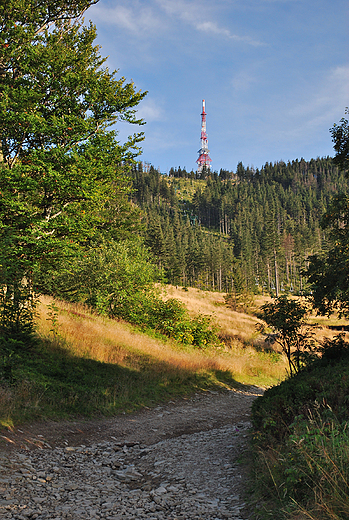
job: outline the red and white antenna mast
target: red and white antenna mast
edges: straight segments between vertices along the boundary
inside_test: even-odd
[[[205,100],[203,100],[202,103],[201,126],[201,147],[198,152],[199,156],[197,160],[198,167],[197,169],[198,173],[202,172],[204,165],[209,171],[211,166],[210,164],[212,161],[209,155],[208,142],[206,130],[206,119],[205,104]]]

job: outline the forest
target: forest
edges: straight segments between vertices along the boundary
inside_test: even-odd
[[[337,157],[269,163],[256,170],[239,163],[235,171],[212,172],[204,168],[200,174],[177,167],[171,168],[168,175],[162,175],[153,167],[140,161],[143,132],[137,131],[124,143],[119,142],[115,126],[121,120],[140,128],[145,122],[137,116],[137,108],[146,95],[106,66],[106,61],[95,44],[96,26],[84,23],[82,15],[94,1],[83,0],[35,2],[24,9],[20,1],[12,0],[8,7],[1,6],[1,24],[0,170],[0,333],[12,337],[32,330],[37,298],[44,293],[67,300],[84,303],[112,317],[120,317],[137,323],[144,318],[152,326],[181,314],[175,303],[164,309],[157,293],[156,282],[224,292],[233,305],[255,293],[277,296],[283,292],[302,295],[322,285],[320,269],[315,268],[317,255],[325,255],[331,245],[331,229],[339,222],[345,226],[345,202],[349,184],[345,175],[348,137],[346,119],[331,129]],[[334,218],[328,213],[333,195],[339,197],[341,211]],[[313,284],[310,290],[306,274],[311,257]],[[327,223],[321,219],[327,211]]]
[[[151,166],[144,172],[140,163],[132,168],[133,189],[132,201],[141,207],[145,215],[145,242],[151,250],[159,266],[163,268],[169,283],[192,286],[207,290],[217,290],[229,293],[259,293],[277,296],[282,292],[304,294],[310,290],[304,275],[310,256],[325,250],[328,246],[328,234],[320,225],[321,218],[326,212],[333,195],[339,193],[345,194],[348,190],[348,180],[329,156],[306,161],[302,159],[286,163],[282,162],[268,163],[256,170],[238,164],[235,173],[224,170],[212,173],[208,171],[201,175],[178,168],[171,168],[168,176],[162,175]]]

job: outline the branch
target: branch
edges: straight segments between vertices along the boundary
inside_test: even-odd
[[[47,214],[45,217],[46,222],[48,222],[51,220],[53,220],[62,214],[63,210],[71,204],[78,201],[78,199],[77,199],[73,201],[69,201],[64,204],[63,203],[62,209],[53,215],[51,215],[52,211],[53,208],[51,207],[47,210]]]
[[[37,240],[44,239],[42,238],[47,238],[49,236],[54,234],[55,230],[52,230],[52,231],[44,233],[44,235],[36,237]]]

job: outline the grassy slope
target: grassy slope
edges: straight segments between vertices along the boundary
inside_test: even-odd
[[[127,324],[96,316],[81,307],[58,303],[58,313],[52,312],[51,299],[43,298],[39,308],[38,323],[38,345],[33,349],[12,357],[9,361],[12,371],[12,380],[0,385],[0,424],[7,426],[27,420],[49,417],[53,418],[98,415],[110,415],[151,405],[170,398],[214,387],[233,387],[239,384],[253,384],[266,387],[275,385],[285,377],[285,358],[273,351],[265,352],[263,342],[254,329],[258,320],[252,315],[232,311],[224,303],[224,294],[168,286],[165,297],[174,297],[182,301],[193,315],[199,313],[213,315],[224,339],[225,347],[202,351],[174,343],[165,338],[146,335]],[[254,302],[257,307],[264,303],[265,299],[260,298]],[[330,336],[337,333],[328,331]]]
[[[277,354],[258,351],[251,345],[256,342],[255,329],[256,319],[250,316],[232,312],[224,306],[222,296],[217,293],[205,293],[192,289],[187,292],[169,288],[168,297],[181,296],[191,311],[214,314],[226,340],[226,347],[219,349],[202,351],[174,343],[167,339],[152,337],[141,333],[127,324],[96,316],[81,307],[57,302],[58,310],[55,314],[49,306],[53,301],[49,298],[43,298],[39,307],[38,322],[39,344],[33,349],[19,355],[11,360],[13,382],[0,385],[0,420],[4,427],[27,420],[78,416],[109,415],[132,410],[178,396],[210,388],[234,387],[242,383],[269,386],[281,380],[285,373],[285,360]]]
[[[206,184],[206,180],[195,179],[175,178],[168,178],[168,183],[173,186],[176,192],[178,199],[182,202],[191,202],[193,197],[195,193],[198,189],[204,190]]]
[[[190,313],[212,314],[220,329],[225,345],[221,348],[201,350],[177,344],[165,338],[146,335],[127,324],[96,316],[81,307],[58,303],[58,313],[52,312],[51,299],[43,298],[39,307],[38,322],[38,343],[35,348],[12,357],[9,362],[13,378],[0,386],[0,424],[6,426],[24,421],[47,417],[54,418],[79,416],[110,415],[132,410],[178,396],[209,388],[232,387],[241,384],[253,384],[266,387],[275,385],[285,377],[285,359],[274,351],[264,352],[262,340],[255,331],[257,320],[254,316],[230,310],[224,303],[223,293],[205,292],[190,288],[186,290],[169,286],[165,297],[175,297],[184,302]],[[259,306],[264,302],[257,300]]]

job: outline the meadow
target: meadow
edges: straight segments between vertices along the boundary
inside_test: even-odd
[[[284,379],[286,363],[284,357],[270,348],[264,350],[263,343],[255,329],[257,318],[244,313],[234,312],[225,305],[223,295],[219,293],[208,293],[192,289],[185,290],[169,286],[166,292],[166,298],[175,297],[184,302],[190,312],[211,315],[219,329],[222,341],[219,347],[202,349],[178,343],[155,332],[144,332],[128,323],[99,316],[84,306],[54,300],[50,297],[42,297],[37,310],[36,323],[36,339],[33,345],[19,349],[6,360],[5,371],[7,378],[0,387],[0,412],[1,424],[6,428],[25,421],[91,416],[112,415],[154,405],[159,402],[196,392],[211,389],[234,388],[243,385],[271,386]]]
[[[109,416],[124,412],[129,412],[194,392],[254,385],[265,388],[276,385],[286,378],[286,359],[276,346],[265,343],[265,338],[255,329],[258,322],[254,311],[268,299],[259,297],[248,312],[236,312],[226,305],[223,293],[201,291],[197,289],[167,286],[162,298],[175,298],[183,303],[191,315],[201,314],[211,316],[219,331],[220,345],[203,349],[181,343],[150,330],[144,331],[121,320],[114,320],[98,315],[83,305],[66,303],[47,296],[41,297],[36,316],[36,335],[34,343],[11,352],[3,362],[4,377],[0,387],[0,424],[4,427],[11,427],[26,421],[80,417]],[[334,336],[336,332],[321,328],[316,330],[316,335]]]

